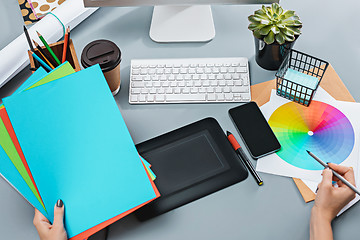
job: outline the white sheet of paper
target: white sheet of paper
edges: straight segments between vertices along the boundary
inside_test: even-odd
[[[19,72],[29,64],[28,50],[29,46],[24,33],[23,33],[0,51],[0,88]],[[96,8],[85,8],[83,4],[83,0],[67,0],[60,6],[53,11],[53,12],[62,22],[65,26],[70,26],[71,30],[75,27],[90,15],[98,9]],[[31,39],[40,42],[36,33],[36,31],[40,32],[49,44],[58,41],[63,35],[63,28],[60,23],[53,15],[49,14],[31,27],[28,31]]]
[[[321,170],[308,170],[296,167],[290,164],[283,160],[275,153],[259,159],[256,166],[257,171],[279,175],[298,178],[318,182],[321,180]],[[321,89],[319,94],[318,92],[314,97],[314,100],[321,101],[331,105],[341,111],[349,120],[353,127],[355,134],[355,143],[351,153],[346,160],[342,162],[343,165],[352,166],[357,170],[357,165],[359,153],[359,135],[360,109],[360,104],[356,103],[337,101],[332,100],[326,96],[326,100],[323,96],[327,94],[324,94]],[[279,107],[284,104],[290,101],[286,99],[278,96],[276,96],[275,92],[272,92],[270,103],[261,107],[261,110],[267,120],[268,120],[273,112]]]

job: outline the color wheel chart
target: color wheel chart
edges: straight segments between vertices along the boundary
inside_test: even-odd
[[[307,150],[312,152],[325,162],[331,162],[339,164],[343,162],[349,156],[353,149],[355,140],[354,130],[348,118],[340,111],[336,108],[328,104],[318,101],[313,100],[309,107],[305,107],[299,104],[291,102],[283,105],[276,109],[270,117],[268,122],[282,146],[281,150],[276,153],[283,160],[296,167],[308,170],[322,170],[323,168],[320,164],[309,156],[306,151]]]

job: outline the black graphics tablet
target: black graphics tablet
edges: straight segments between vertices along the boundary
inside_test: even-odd
[[[161,195],[159,198],[141,208],[135,212],[136,216],[141,220],[146,220],[176,208],[207,195],[241,181],[247,177],[248,173],[227,139],[226,136],[218,123],[214,118],[207,118],[141,143],[136,146],[137,150],[144,159],[151,163],[151,168],[157,176],[155,183]]]

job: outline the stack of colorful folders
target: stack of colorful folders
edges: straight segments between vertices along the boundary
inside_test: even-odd
[[[58,199],[62,199],[65,205],[65,225],[69,239],[84,239],[160,196],[153,182],[155,177],[146,161],[139,156],[123,119],[99,66],[97,65],[75,73],[69,63],[65,63],[48,73],[40,67],[12,96],[3,99],[4,106],[0,108],[0,173],[18,192],[52,222],[54,206]]]

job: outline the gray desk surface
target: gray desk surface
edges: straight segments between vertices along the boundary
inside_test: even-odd
[[[96,39],[110,39],[120,47],[123,53],[121,65],[121,91],[115,98],[136,144],[179,127],[209,116],[215,117],[224,130],[236,131],[227,114],[228,109],[238,104],[197,104],[134,106],[128,104],[129,67],[132,58],[224,57],[241,56],[249,58],[252,84],[263,82],[274,78],[274,72],[264,70],[257,66],[254,59],[254,45],[251,33],[247,29],[247,17],[260,6],[212,6],[217,36],[210,43],[172,44],[159,44],[151,41],[148,35],[152,11],[152,7],[128,8],[101,8],[71,32],[78,56],[87,43]],[[262,173],[265,184],[259,188],[251,176],[244,181],[156,218],[143,223],[138,222],[132,215],[117,222],[110,227],[108,240],[153,239],[165,240],[202,239],[307,239],[309,230],[308,225],[312,203],[305,204],[291,179]],[[360,100],[359,70],[360,62],[360,48],[358,42],[360,35],[358,28],[358,9],[360,4],[355,0],[348,1],[340,5],[338,1],[287,0],[282,3],[284,8],[296,10],[303,22],[303,33],[295,45],[295,49],[306,52],[329,61],[333,66],[356,100]],[[33,209],[4,180],[0,178],[0,239],[37,239],[37,233],[32,225]],[[7,34],[0,36],[0,49],[22,32],[21,18],[16,1],[5,0],[0,16],[2,33]],[[360,217],[360,205],[358,203],[333,222],[335,239],[358,239],[358,224]],[[30,74],[28,69],[20,73],[0,90],[0,97],[9,96]]]

